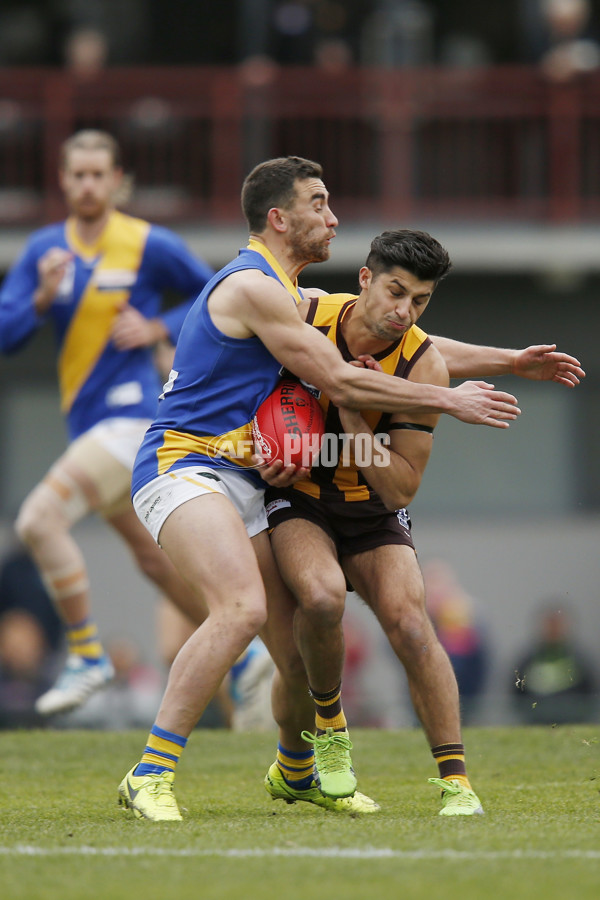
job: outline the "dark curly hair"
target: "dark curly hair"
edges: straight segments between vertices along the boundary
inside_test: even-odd
[[[397,229],[383,232],[373,239],[365,265],[371,270],[374,276],[398,266],[405,269],[423,281],[432,281],[436,284],[446,276],[451,268],[451,262],[447,252],[438,241],[426,232],[406,229]]]

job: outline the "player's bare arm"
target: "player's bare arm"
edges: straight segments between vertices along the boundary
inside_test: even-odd
[[[570,355],[556,350],[556,344],[532,345],[522,350],[506,349],[469,344],[443,337],[431,336],[432,340],[445,359],[451,378],[472,378],[511,374],[534,380],[554,381],[569,387],[575,387],[585,375],[580,362]]]
[[[453,389],[433,385],[413,383],[364,368],[349,366],[328,339],[302,321],[286,290],[272,279],[259,272],[233,273],[214,290],[209,299],[209,310],[215,326],[229,336],[242,338],[257,335],[277,359],[292,372],[325,392],[336,405],[352,408],[370,408],[393,412],[400,411],[447,413],[469,423],[505,427],[520,414],[516,399],[510,394],[494,391],[493,386],[482,382],[469,382]]]
[[[515,351],[514,360],[512,366],[512,374],[533,380],[551,380],[569,387],[575,387],[585,375],[580,363],[576,358],[556,350],[556,344],[550,345],[533,345],[520,351]]]
[[[376,491],[390,512],[409,505],[417,492],[432,449],[433,431],[439,419],[438,414],[421,414],[397,413],[392,417],[391,425],[396,426],[404,424],[423,426],[424,430],[390,427],[390,443],[385,447],[369,427],[359,412],[340,408],[340,420],[346,433],[367,435],[367,440],[371,440],[371,454],[363,454],[364,458],[372,460],[370,465],[361,467],[361,472],[371,487]],[[433,346],[428,348],[411,372],[410,380],[419,383],[425,382],[447,386],[449,382],[448,372],[442,356]]]

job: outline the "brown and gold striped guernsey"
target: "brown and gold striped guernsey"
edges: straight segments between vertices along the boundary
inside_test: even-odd
[[[336,437],[344,432],[337,409],[322,393],[319,400],[326,419],[327,452],[322,455],[333,464],[325,465],[318,463],[312,468],[307,479],[295,484],[294,488],[316,498],[342,502],[363,501],[378,497],[368,485],[352,457],[346,466],[340,460],[344,440]],[[346,361],[350,361],[352,357],[342,334],[341,326],[344,318],[356,302],[357,296],[349,294],[324,295],[312,300],[306,321],[327,336],[337,347]],[[431,343],[429,336],[414,324],[403,336],[386,350],[374,355],[386,374],[407,378],[415,363]],[[361,410],[361,414],[375,434],[387,432],[391,414],[373,410]]]

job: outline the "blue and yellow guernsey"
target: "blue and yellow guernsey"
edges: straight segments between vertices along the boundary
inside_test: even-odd
[[[291,487],[312,497],[334,503],[371,500],[383,505],[364,477],[352,454],[345,460],[343,450],[344,443],[342,427],[338,410],[322,392],[319,399],[325,418],[325,429],[327,444],[323,449],[320,459],[313,466],[306,479],[297,482]],[[357,296],[348,294],[320,296],[311,301],[306,320],[335,344],[344,359],[349,362],[353,359],[342,332],[342,323],[356,302]],[[429,336],[414,324],[401,338],[374,356],[386,374],[407,378],[416,362],[431,344]],[[374,410],[361,410],[361,414],[375,434],[386,433],[393,414]]]
[[[79,239],[72,219],[45,227],[32,235],[20,257],[7,275],[0,291],[0,350],[7,353],[18,350],[47,319],[53,321],[58,347],[58,373],[62,409],[67,418],[71,439],[75,438],[101,420],[116,417],[154,418],[161,386],[150,347],[120,352],[110,341],[111,328],[120,308],[127,302],[147,318],[161,316],[174,343],[185,316],[196,298],[213,274],[213,270],[193,256],[179,237],[167,230],[113,210],[102,233],[94,245],[83,245]],[[33,296],[38,286],[38,261],[50,249],[57,247],[71,251],[73,256],[56,298],[44,317],[38,316],[33,305]],[[177,306],[161,314],[162,298],[168,290],[187,298]]]
[[[259,474],[251,467],[252,443],[252,420],[259,406],[274,389],[280,377],[281,365],[257,336],[241,339],[228,337],[215,327],[208,310],[208,298],[217,285],[234,272],[257,269],[280,282],[290,294],[290,302],[298,303],[302,299],[296,283],[292,283],[270,252],[259,242],[251,240],[247,248],[241,249],[238,257],[221,269],[206,286],[187,317],[180,334],[171,375],[160,401],[156,419],[147,432],[137,456],[132,479],[132,495],[158,475],[193,465],[239,471],[260,486],[265,486]]]

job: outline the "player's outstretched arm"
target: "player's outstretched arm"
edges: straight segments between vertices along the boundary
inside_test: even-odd
[[[585,377],[585,373],[577,359],[569,355],[556,350],[556,344],[550,345],[533,345],[515,353],[513,365],[513,374],[533,380],[551,380],[569,387],[574,387]]]
[[[455,403],[454,409],[444,411],[467,424],[482,424],[494,427],[508,428],[511,420],[515,420],[521,411],[517,405],[517,400],[513,395],[496,390],[494,385],[481,381],[466,381],[457,387],[447,389],[454,395]]]
[[[272,279],[257,273],[233,273],[216,287],[212,295],[210,310],[214,325],[230,337],[248,337],[256,335],[283,366],[307,382],[324,391],[335,405],[353,409],[375,409],[392,412],[407,411],[448,414],[468,423],[507,427],[520,413],[516,398],[508,393],[494,391],[493,385],[477,382],[452,388],[413,383],[366,368],[355,367],[345,362],[336,347],[316,329],[302,321],[285,290]]]
[[[309,325],[301,325],[300,343],[295,354],[291,346],[286,344],[283,331],[270,350],[290,371],[324,391],[335,405],[355,409],[369,408],[392,412],[441,413],[450,415],[468,424],[484,424],[489,426],[506,428],[520,413],[516,399],[512,394],[495,390],[494,385],[478,381],[468,381],[453,389],[436,385],[411,382],[373,370],[369,367],[361,368],[345,363],[330,341]],[[268,347],[268,339],[263,338]]]
[[[506,349],[470,344],[439,336],[430,336],[432,341],[445,359],[451,378],[473,378],[512,374],[533,380],[549,380],[571,387],[576,386],[585,375],[580,363],[575,357],[556,350],[556,344],[548,345],[532,345],[522,350]]]

